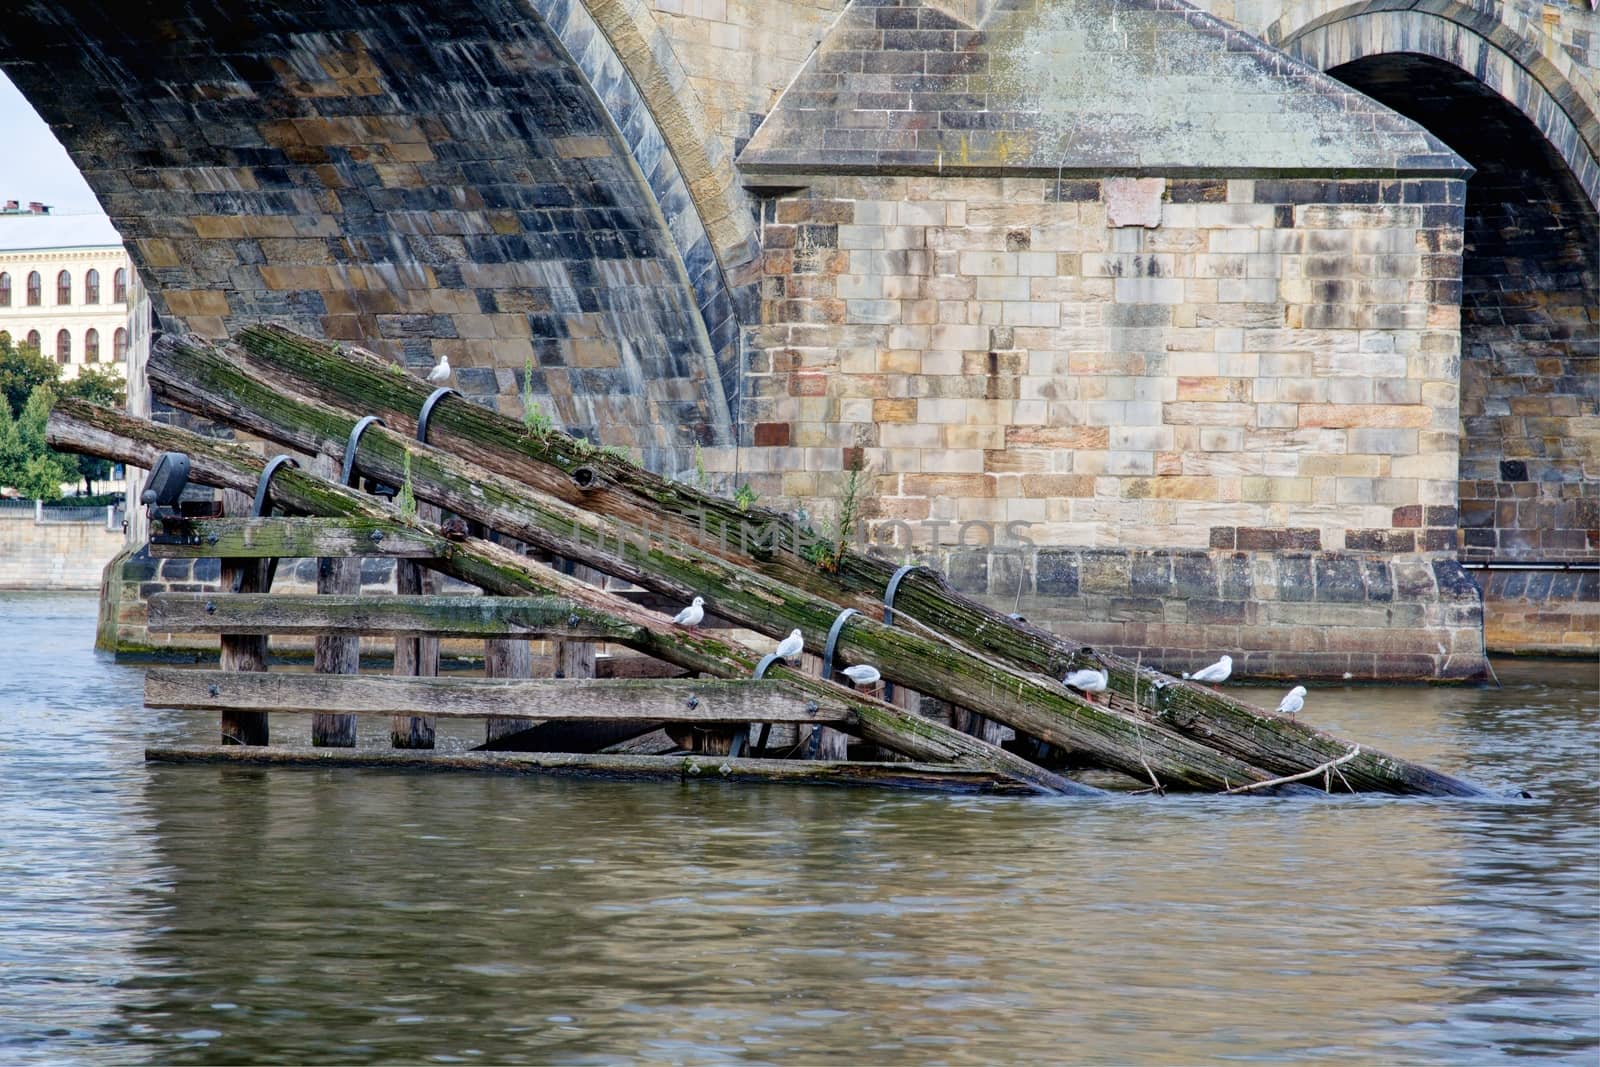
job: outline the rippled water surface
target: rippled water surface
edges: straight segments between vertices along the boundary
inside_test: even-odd
[[[1485,783],[1531,789],[1536,801],[1114,799],[1105,801],[973,800],[780,787],[592,783],[449,775],[145,765],[146,743],[211,740],[216,724],[202,715],[141,709],[141,672],[94,655],[92,596],[0,594],[0,1063],[15,1064],[358,1062],[1340,1062],[1474,1063],[1536,1058],[1593,1065],[1600,1054],[1600,828],[1596,812],[1596,668],[1576,663],[1499,663],[1504,690],[1334,689],[1313,691],[1304,714],[1347,735]],[[304,729],[304,719],[274,718],[277,734]]]

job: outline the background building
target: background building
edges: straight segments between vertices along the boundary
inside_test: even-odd
[[[101,214],[53,215],[47,206],[36,202],[24,206],[9,200],[0,211],[0,331],[18,345],[31,345],[61,365],[63,379],[75,378],[86,364],[109,365],[124,375],[129,337],[129,292],[134,271],[115,227]]]

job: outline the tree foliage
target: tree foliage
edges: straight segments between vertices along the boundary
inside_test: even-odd
[[[120,406],[124,398],[124,383],[114,371],[85,366],[75,380],[59,382],[60,366],[28,346],[19,347],[0,335],[0,390],[6,401],[0,405],[0,485],[14,487],[25,496],[49,500],[59,497],[61,484],[82,481],[91,492],[94,481],[107,477],[109,465],[105,460],[55,452],[45,444],[45,423],[57,395],[74,397],[105,406]]]

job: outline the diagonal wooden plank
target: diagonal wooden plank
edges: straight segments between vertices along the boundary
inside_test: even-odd
[[[842,703],[824,702],[775,681],[703,679],[560,679],[418,678],[330,675],[282,672],[256,673],[154,668],[146,672],[145,704],[152,707],[388,715],[425,715],[461,718],[533,718],[547,720],[649,720],[695,722],[741,722],[748,721],[853,724],[854,716]]]

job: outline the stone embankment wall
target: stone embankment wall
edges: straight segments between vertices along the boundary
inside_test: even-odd
[[[100,587],[103,568],[124,546],[125,538],[121,528],[107,529],[105,522],[35,522],[31,513],[21,518],[0,514],[0,589],[61,590],[85,590]]]

